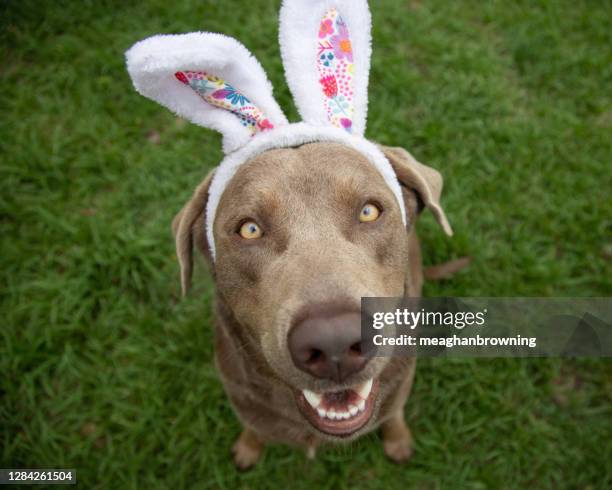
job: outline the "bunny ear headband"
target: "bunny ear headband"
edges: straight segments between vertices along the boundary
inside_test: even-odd
[[[196,124],[219,131],[223,136],[223,149],[225,157],[218,167],[210,185],[206,216],[206,231],[213,261],[215,257],[213,226],[218,204],[227,185],[240,166],[256,155],[270,149],[291,147],[313,142],[336,142],[352,148],[363,154],[380,173],[395,196],[405,221],[404,203],[397,178],[389,162],[377,146],[364,138],[368,101],[367,92],[371,50],[371,20],[367,0],[284,0],[280,12],[280,46],[286,78],[303,122],[290,124],[272,95],[272,87],[261,65],[245,47],[234,39],[221,34],[201,32],[178,35],[157,35],[136,43],[126,54],[128,71],[138,92]]]

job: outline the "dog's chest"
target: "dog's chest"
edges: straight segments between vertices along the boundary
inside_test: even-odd
[[[316,436],[300,413],[290,388],[272,378],[269,373],[257,366],[237,343],[224,330],[221,326],[217,326],[215,334],[215,361],[226,392],[237,415],[244,425],[252,428],[263,438],[272,441],[301,446],[310,446]]]

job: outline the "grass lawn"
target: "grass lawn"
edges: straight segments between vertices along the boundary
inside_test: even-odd
[[[235,472],[228,452],[240,430],[212,363],[211,304],[213,285],[203,268],[197,274],[193,295],[182,301],[169,222],[202,178],[221,159],[220,136],[185,122],[135,93],[124,68],[123,52],[134,42],[152,34],[200,30],[221,31],[240,39],[262,62],[290,119],[297,119],[282,72],[277,41],[277,1],[8,1],[0,5],[0,233],[1,287],[0,356],[0,468],[76,467],[80,488],[470,488],[534,488],[603,489],[612,487],[612,363],[608,360],[421,360],[406,416],[416,438],[416,454],[407,466],[394,466],[385,459],[377,434],[349,446],[323,451],[313,463],[301,453],[281,446],[268,448],[261,464],[249,473]],[[425,295],[492,296],[609,296],[612,291],[612,3],[608,1],[372,1],[374,52],[370,89],[368,137],[382,143],[404,146],[420,159],[442,171],[446,184],[443,202],[457,235],[448,240],[427,215],[420,224],[426,265],[469,254],[474,264],[450,281],[426,284]]]

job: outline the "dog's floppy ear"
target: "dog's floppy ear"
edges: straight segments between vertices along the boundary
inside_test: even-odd
[[[414,190],[427,208],[431,210],[436,220],[447,235],[452,236],[453,232],[443,209],[440,203],[440,198],[443,185],[443,180],[441,175],[438,171],[419,162],[407,151],[400,147],[388,147],[380,145],[380,147],[392,166],[402,187]]]
[[[212,261],[205,231],[205,212],[208,199],[209,187],[215,170],[211,170],[204,180],[196,189],[192,197],[177,214],[173,220],[172,229],[175,238],[176,252],[180,267],[181,287],[183,296],[187,294],[190,289],[193,265],[193,248],[194,242],[212,267]]]

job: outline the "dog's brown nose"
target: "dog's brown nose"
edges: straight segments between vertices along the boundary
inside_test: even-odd
[[[367,362],[367,358],[363,355],[361,347],[361,318],[358,312],[337,312],[330,315],[309,316],[295,324],[290,331],[288,340],[289,348],[294,364],[300,369],[318,378],[325,378],[340,382],[344,381],[348,376],[361,370]]]

